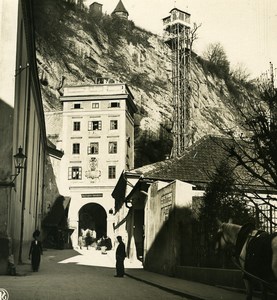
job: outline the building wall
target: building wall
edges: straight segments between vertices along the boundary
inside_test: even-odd
[[[127,112],[126,119],[126,133],[125,146],[126,160],[126,164],[124,170],[130,170],[134,169],[134,126],[134,120]]]
[[[6,103],[0,99],[0,116],[1,120],[0,127],[1,144],[0,149],[0,182],[5,182],[10,179],[9,176],[11,174],[12,166],[12,135],[13,113],[13,108]],[[11,188],[2,187],[0,186],[0,245],[0,274],[6,273],[7,262],[7,258],[9,254],[8,228],[9,205],[11,197]]]
[[[168,184],[157,181],[150,186],[148,194],[149,195],[145,209],[145,226],[144,259],[144,266],[147,270],[173,275],[175,271],[175,268],[179,263],[181,252],[181,239],[182,227],[184,226],[186,217],[186,209],[191,206],[193,193],[192,185],[187,183],[176,181]]]
[[[114,12],[113,15],[115,15],[120,18],[124,19],[128,19],[128,13],[122,12]]]
[[[0,268],[0,274],[6,274],[8,255],[13,255],[15,262],[26,260],[33,231],[40,226],[40,218],[43,199],[43,177],[46,139],[42,104],[36,66],[33,25],[31,9],[31,1],[9,1],[3,0],[0,5],[2,9],[7,8],[4,18],[1,14],[0,21],[1,36],[0,34],[1,52],[8,56],[7,60],[10,64],[4,70],[7,76],[5,79],[6,87],[1,86],[1,94],[4,102],[11,103],[12,110],[8,109],[9,114],[3,116],[1,111],[2,120],[7,122],[5,138],[3,145],[1,135],[1,159],[6,175],[5,181],[11,181],[10,175],[16,173],[11,156],[17,153],[20,145],[23,149],[23,153],[27,156],[25,167],[16,178],[14,182],[16,188],[1,186],[1,195],[5,195],[3,200],[7,205],[2,213],[8,217],[0,219],[0,227],[6,242],[1,245],[0,261],[2,261]],[[4,62],[1,60],[0,66],[2,75]],[[4,51],[2,45],[5,45],[5,49],[10,50],[9,54]]]
[[[127,104],[131,97],[125,84],[99,84],[88,86],[66,87],[64,90],[64,96],[60,98],[63,103],[63,122],[62,145],[65,154],[61,162],[61,170],[59,182],[63,188],[62,193],[67,196],[71,197],[69,212],[69,227],[75,230],[72,235],[72,245],[77,247],[79,230],[78,225],[79,212],[82,207],[89,203],[96,203],[100,205],[105,209],[107,216],[107,234],[113,238],[113,216],[109,212],[114,206],[114,200],[111,194],[122,171],[126,169],[126,166],[133,167],[134,163],[133,145],[134,141],[133,111],[131,111]],[[98,153],[89,153],[88,150],[92,143],[98,143]],[[97,130],[91,130],[92,122],[101,122],[101,129]],[[80,167],[81,172],[78,179],[74,178],[73,168]],[[115,167],[115,178],[109,178],[109,167]],[[110,153],[111,145],[114,141],[117,145],[117,149],[116,153]],[[73,153],[73,147],[79,144],[79,153]],[[80,130],[74,130],[74,125],[78,121],[80,125]],[[111,124],[117,120],[117,128],[112,128]],[[127,136],[129,139],[129,146],[127,146]]]
[[[95,2],[93,2],[89,7],[90,14],[91,13],[97,15],[101,15],[102,13],[102,7],[103,5],[99,3]]]

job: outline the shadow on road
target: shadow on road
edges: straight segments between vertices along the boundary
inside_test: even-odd
[[[115,266],[115,250],[111,250],[106,252],[106,254],[102,254],[100,250],[95,250],[95,248],[89,248],[88,250],[86,249],[76,249],[74,250],[80,254],[76,255],[58,262],[62,264],[73,263],[80,265],[93,266],[112,268],[116,267]],[[125,268],[128,269],[141,269],[143,268],[142,263],[138,260],[131,260],[127,258],[126,257],[125,264]]]

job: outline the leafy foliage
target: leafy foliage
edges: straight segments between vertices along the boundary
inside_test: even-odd
[[[150,34],[146,31],[135,26],[133,21],[123,19],[116,16],[104,15],[100,15],[92,16],[88,13],[83,21],[83,25],[84,29],[91,33],[94,39],[101,45],[101,41],[99,38],[99,29],[107,36],[109,44],[115,47],[120,46],[121,40],[124,39],[129,43],[136,45],[140,44],[145,47],[149,47],[150,45],[148,41]]]
[[[219,78],[224,80],[230,94],[233,99],[237,99],[241,97],[242,93],[242,88],[245,88],[247,90],[256,90],[254,82],[249,79],[250,75],[245,68],[241,65],[237,65],[234,69],[230,70],[230,63],[224,49],[220,43],[217,43],[209,45],[203,55],[204,58],[197,56],[197,60],[202,67],[205,73],[209,73]]]
[[[227,56],[223,47],[220,43],[215,43],[209,45],[204,53],[204,56],[207,60],[209,62],[208,65],[210,72],[215,74],[220,78],[224,79],[228,77],[230,72],[230,63],[227,58]]]
[[[203,245],[202,256],[207,264],[214,264],[216,260],[214,250],[214,243],[218,227],[217,223],[217,219],[224,221],[228,221],[230,217],[236,224],[243,224],[252,221],[254,221],[249,209],[246,205],[246,202],[243,195],[238,193],[235,186],[235,178],[233,170],[227,161],[222,161],[218,166],[215,173],[211,177],[211,181],[208,185],[205,191],[199,217],[200,225],[200,231],[203,238]]]
[[[217,227],[216,220],[217,218],[221,220],[228,221],[229,218],[232,218],[236,223],[241,224],[248,220],[249,220],[249,210],[246,206],[246,203],[243,197],[243,194],[238,194],[235,185],[235,178],[233,170],[230,166],[227,161],[222,161],[216,169],[216,173],[212,175],[211,181],[206,188],[203,200],[203,205],[201,209],[200,219],[204,222],[205,226],[210,229],[211,228]]]
[[[62,1],[48,0],[42,1],[33,1],[33,7],[35,23],[35,30],[37,35],[38,33],[40,37],[48,42],[49,47],[48,51],[50,52],[54,50],[58,53],[62,54],[64,50],[68,51],[68,45],[65,40],[63,36],[72,37],[75,35],[74,31],[69,27],[68,27],[66,23],[68,19],[72,18],[71,13],[75,6],[70,3]],[[58,32],[52,28],[58,28]],[[64,11],[68,11],[65,16]]]

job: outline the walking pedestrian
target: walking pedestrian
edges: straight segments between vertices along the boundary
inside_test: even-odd
[[[118,239],[119,245],[117,246],[116,253],[116,273],[115,277],[124,277],[125,272],[124,267],[124,261],[126,256],[125,245],[123,241],[121,236],[117,236],[117,241]]]
[[[32,268],[34,272],[37,272],[39,268],[40,264],[41,256],[43,253],[41,242],[38,239],[40,232],[39,230],[35,230],[34,234],[33,232],[33,236],[34,240],[31,243],[29,254],[29,259],[31,259]]]
[[[83,243],[83,237],[81,234],[78,239],[79,248],[82,249]]]

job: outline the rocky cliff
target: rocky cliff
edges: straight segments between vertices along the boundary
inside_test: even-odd
[[[136,166],[140,166],[145,164],[164,159],[164,155],[170,152],[172,144],[172,115],[173,111],[170,79],[171,75],[171,66],[169,50],[160,37],[135,26],[132,21],[125,21],[106,15],[94,15],[67,2],[55,0],[34,1],[34,8],[36,35],[37,59],[47,125],[47,133],[52,136],[58,137],[60,122],[57,112],[61,111],[59,96],[63,93],[63,85],[73,85],[94,83],[96,77],[110,76],[128,84],[134,95],[138,111],[136,118]],[[203,59],[193,53],[191,68],[191,115],[195,141],[204,135],[212,133],[219,133],[215,123],[215,118],[225,126],[230,127],[234,125],[235,112],[232,105],[233,98],[252,97],[252,92],[234,82],[226,84],[226,80],[218,77],[207,68]]]

